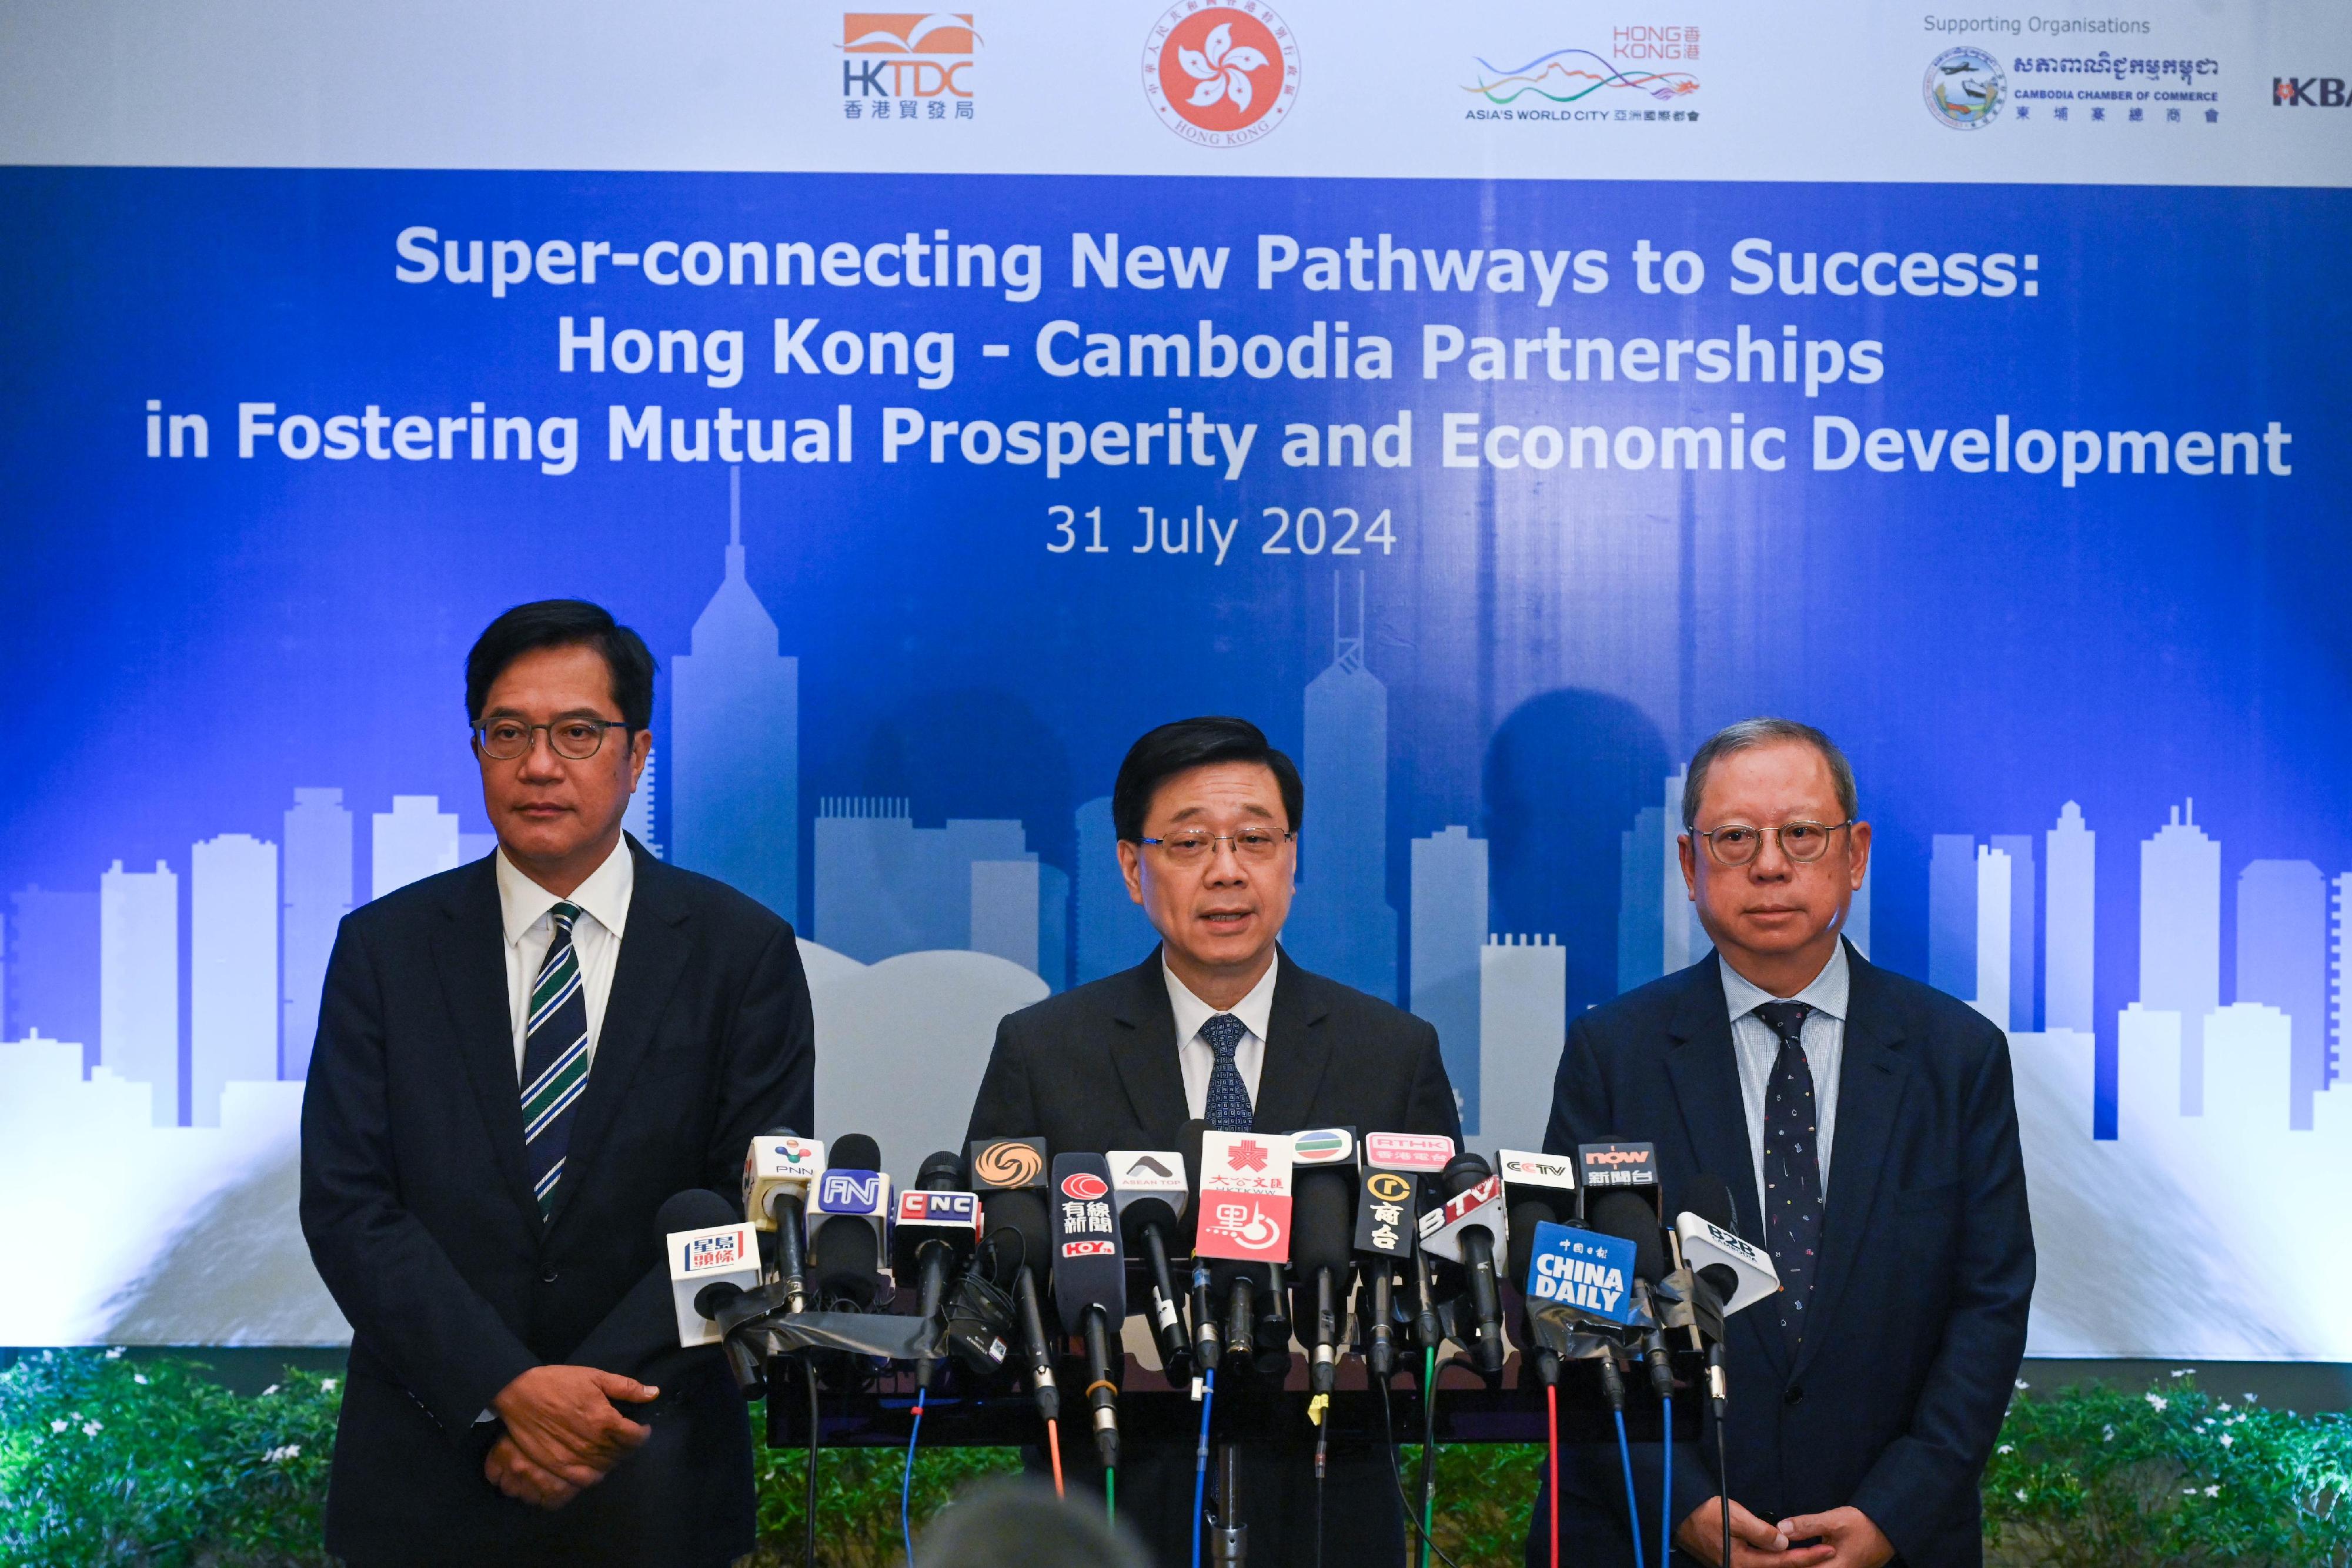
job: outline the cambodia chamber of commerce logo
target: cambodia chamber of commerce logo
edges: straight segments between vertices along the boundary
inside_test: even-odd
[[[1937,57],[1925,74],[1924,93],[1927,106],[1938,120],[1955,130],[1977,130],[1990,124],[1999,116],[2006,81],[1997,60],[1986,51],[1970,46],[1953,48]]]
[[[1182,138],[1204,146],[1234,146],[1254,141],[1271,132],[1295,102],[1301,74],[1297,39],[1273,9],[1254,0],[1228,5],[1181,0],[1155,22],[1147,37],[1142,64],[1145,95],[1162,122]]]
[[[972,15],[925,13],[845,13],[843,19],[843,99],[845,118],[856,120],[942,120],[973,119],[973,58],[979,40]]]

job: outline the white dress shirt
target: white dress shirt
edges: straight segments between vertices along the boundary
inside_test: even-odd
[[[1793,998],[1779,998],[1739,976],[1727,960],[1719,965],[1730,1019],[1750,1142],[1759,1215],[1766,1212],[1764,1166],[1765,1108],[1769,1081],[1780,1050],[1779,1035],[1752,1010],[1759,1005],[1783,999],[1803,1003],[1811,1008],[1801,1026],[1801,1043],[1812,1076],[1817,1121],[1816,1145],[1822,1198],[1826,1199],[1840,1084],[1844,1030],[1849,1007],[1850,967],[1842,939],[1818,976]]]
[[[625,834],[604,862],[565,899],[545,889],[513,866],[500,849],[496,855],[496,873],[501,909],[516,1070],[519,1086],[525,1053],[530,995],[554,936],[551,908],[559,902],[570,902],[583,912],[573,924],[572,938],[581,970],[587,1026],[587,1052],[593,1068],[634,888],[634,865]]]
[[[1163,973],[1175,1021],[1181,1068],[1190,1118],[1203,1118],[1216,1055],[1213,1048],[1200,1037],[1201,1027],[1220,1011],[1199,998],[1169,969],[1163,954]],[[1244,1024],[1245,1031],[1234,1052],[1235,1066],[1255,1106],[1257,1102],[1268,1023],[1280,962],[1277,958],[1244,997],[1228,1010]]]

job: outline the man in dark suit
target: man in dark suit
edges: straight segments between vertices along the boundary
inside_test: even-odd
[[[1871,848],[1846,759],[1824,734],[1790,721],[1761,718],[1729,727],[1701,747],[1688,768],[1680,852],[1687,886],[1717,951],[1701,962],[1586,1013],[1569,1030],[1545,1148],[1558,1154],[1614,1135],[1654,1141],[1669,1214],[1690,1178],[1710,1173],[1730,1186],[1742,1234],[1771,1252],[1783,1291],[1729,1320],[1727,1458],[1738,1568],[1973,1567],[1983,1561],[1979,1488],[2022,1356],[2035,1261],[2005,1034],[1963,1002],[1865,962],[1841,936]],[[1622,1563],[1633,1551],[1614,1450],[1585,1454],[1562,1484],[1562,1562]],[[1675,1451],[1675,1542],[1689,1560],[1719,1562],[1721,1478],[1711,1440]],[[1654,1552],[1658,1463],[1651,1450],[1642,1519]],[[1540,1507],[1528,1561],[1549,1546]]]
[[[1458,1111],[1433,1027],[1388,1003],[1300,968],[1276,943],[1292,899],[1304,792],[1296,767],[1246,720],[1217,717],[1183,720],[1151,730],[1132,747],[1118,771],[1111,803],[1125,883],[1162,939],[1140,965],[1010,1015],[1003,1021],[971,1120],[969,1137],[1042,1135],[1053,1152],[1176,1147],[1183,1123],[1202,1117],[1212,1130],[1284,1132],[1330,1125],[1460,1137]],[[1252,1559],[1283,1563],[1312,1561],[1316,1527],[1311,1430],[1303,1427],[1287,1440],[1247,1448],[1235,1516],[1247,1525]],[[1322,1513],[1323,1545],[1330,1562],[1395,1562],[1403,1549],[1403,1519],[1387,1454],[1333,1442]],[[1189,1562],[1192,1519],[1193,1448],[1152,1451],[1131,1443],[1118,1477],[1120,1520],[1136,1526],[1164,1565]]]
[[[811,1005],[792,928],[772,913],[716,882],[664,865],[621,831],[621,821],[648,753],[654,664],[642,641],[594,605],[558,600],[509,610],[483,632],[467,663],[467,706],[496,853],[398,890],[346,917],[329,967],[303,1113],[301,1220],[318,1270],[354,1330],[326,1516],[327,1547],[350,1563],[726,1563],[752,1547],[752,1460],[744,1404],[715,1347],[680,1351],[655,1214],[680,1188],[736,1189],[748,1139],[773,1124],[812,1125]]]

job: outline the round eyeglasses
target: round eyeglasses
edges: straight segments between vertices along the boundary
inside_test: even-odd
[[[1719,866],[1742,867],[1756,859],[1768,837],[1776,838],[1781,853],[1794,862],[1811,862],[1822,858],[1835,831],[1853,826],[1853,819],[1833,825],[1804,821],[1787,822],[1776,828],[1759,828],[1736,822],[1710,831],[1692,832],[1706,843],[1711,857]]]
[[[1251,826],[1231,834],[1217,834],[1202,830],[1174,831],[1160,837],[1140,839],[1141,844],[1157,847],[1169,861],[1179,865],[1207,864],[1219,842],[1230,843],[1236,858],[1247,863],[1265,863],[1275,859],[1283,844],[1296,839],[1296,832]]]
[[[573,716],[541,725],[528,725],[518,719],[496,719],[473,727],[474,740],[485,756],[499,761],[520,758],[531,749],[534,733],[546,730],[551,747],[558,757],[572,760],[585,760],[598,754],[605,731],[613,729],[629,730],[627,721],[614,721]]]

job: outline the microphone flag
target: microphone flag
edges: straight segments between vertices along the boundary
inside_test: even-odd
[[[1287,1261],[1291,1217],[1293,1146],[1289,1137],[1261,1136],[1251,1133],[1205,1132],[1201,1159],[1201,1214],[1195,1246],[1199,1256],[1276,1263]]]
[[[1537,1228],[1525,1293],[1530,1303],[1555,1303],[1624,1326],[1647,1326],[1647,1316],[1635,1305],[1631,1291],[1637,1249],[1633,1241],[1579,1228],[1542,1221]]]

